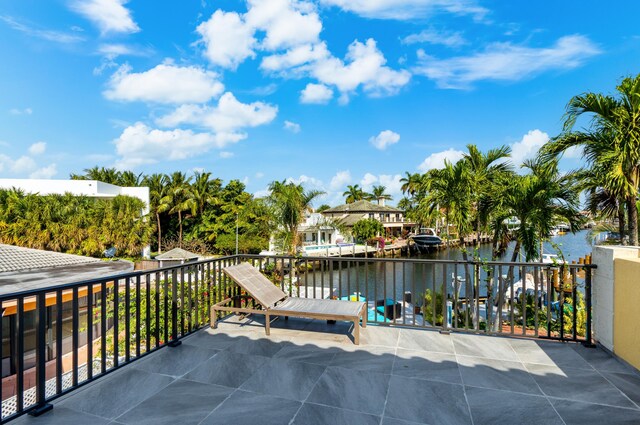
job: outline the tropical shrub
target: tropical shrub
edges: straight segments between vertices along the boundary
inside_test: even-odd
[[[384,228],[382,224],[378,220],[371,218],[360,220],[353,225],[352,233],[356,239],[361,240],[368,240],[373,238],[379,235],[384,233]]]
[[[98,199],[68,194],[62,195],[47,195],[25,194],[17,190],[0,190],[0,243],[91,256],[100,256],[105,249],[115,247],[118,255],[131,256],[139,256],[143,249],[150,241],[152,228],[147,218],[142,215],[144,205],[142,201],[136,198],[125,196],[118,196],[112,199]]]

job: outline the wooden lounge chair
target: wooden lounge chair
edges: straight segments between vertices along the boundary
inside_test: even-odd
[[[289,297],[262,274],[259,270],[248,263],[242,263],[237,265],[225,267],[222,271],[247,292],[248,296],[235,295],[225,299],[211,307],[211,327],[216,328],[216,311],[223,311],[265,315],[265,329],[266,335],[270,335],[270,321],[272,316],[298,317],[316,319],[349,321],[354,323],[354,343],[359,346],[359,338],[360,320],[362,320],[362,327],[366,327],[367,313],[366,303],[338,300]],[[240,302],[242,298],[252,298],[262,309],[253,309],[248,306],[242,307]],[[234,306],[228,306],[231,302]]]

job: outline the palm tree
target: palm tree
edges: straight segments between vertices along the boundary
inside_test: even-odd
[[[169,214],[178,214],[179,230],[179,234],[178,241],[179,247],[182,247],[183,231],[183,220],[182,213],[186,211],[196,215],[197,211],[197,205],[192,192],[190,183],[191,177],[187,178],[183,172],[175,172],[170,176],[169,189],[167,195],[160,201],[170,205]]]
[[[167,175],[155,173],[144,177],[143,184],[149,188],[150,210],[156,217],[158,234],[157,238],[158,250],[158,254],[162,253],[162,241],[161,218],[161,214],[168,211],[171,208],[167,198],[169,187],[169,179]]]
[[[470,227],[471,197],[470,193],[471,185],[469,179],[469,172],[463,160],[459,160],[455,165],[446,160],[444,169],[434,169],[429,171],[425,178],[425,182],[429,187],[429,194],[422,200],[421,207],[427,206],[431,212],[435,209],[443,208],[445,212],[446,227],[447,239],[449,239],[449,224],[453,222],[457,228],[459,239],[464,244],[464,238]],[[466,252],[462,252],[466,257]]]
[[[108,168],[95,166],[84,170],[84,175],[76,174],[71,174],[70,178],[74,180],[97,180],[102,182],[116,185],[120,184],[121,173],[117,169],[113,168]]]
[[[547,155],[559,155],[571,147],[580,146],[584,149],[584,155],[591,167],[598,163],[608,163],[610,167],[604,176],[603,187],[609,188],[624,201],[627,210],[630,244],[634,246],[638,245],[638,211],[636,202],[640,180],[640,74],[634,77],[627,77],[616,87],[618,97],[589,92],[572,98],[567,105],[563,133],[547,145],[544,150]],[[591,127],[582,132],[573,131],[577,119],[586,114],[592,116]]]
[[[199,215],[203,214],[204,210],[207,205],[212,205],[218,202],[217,195],[221,183],[219,179],[211,179],[211,172],[200,172],[196,171],[194,175],[195,179],[192,185],[192,190],[194,199],[197,205],[197,211]]]
[[[343,194],[346,198],[345,202],[348,204],[365,199],[366,194],[358,184],[353,185],[348,185],[346,190]]]
[[[283,242],[283,248],[291,254],[295,254],[298,243],[298,227],[304,221],[306,212],[312,211],[312,204],[313,200],[325,192],[315,190],[305,191],[304,187],[291,182],[281,181],[274,181],[269,185],[270,195],[270,200],[276,220],[277,225],[284,229]]]
[[[491,183],[490,195],[480,198],[478,209],[484,222],[486,222],[492,233],[492,258],[495,262],[507,250],[508,244],[511,240],[510,230],[506,221],[514,216],[505,202],[507,192],[512,185],[513,181],[520,177],[510,172],[500,176]]]
[[[384,201],[393,199],[392,196],[387,193],[385,193],[387,188],[383,185],[377,185],[379,186],[374,185],[372,188],[372,192],[368,195],[369,200],[373,200],[377,201],[378,205],[384,205]]]
[[[401,189],[403,193],[407,194],[412,197],[419,192],[422,183],[423,175],[417,173],[413,173],[405,172],[405,177],[400,178],[400,182],[402,183]]]
[[[119,186],[132,187],[136,187],[140,185],[140,183],[143,179],[142,173],[136,175],[136,174],[131,171],[124,171],[120,172],[117,180]]]
[[[405,212],[405,214],[413,209],[413,204],[412,200],[406,197],[402,197],[398,202],[397,207]]]
[[[530,170],[529,174],[522,176],[514,176],[506,190],[504,203],[509,215],[517,217],[521,223],[519,228],[516,232],[516,244],[511,261],[516,261],[522,248],[527,261],[533,261],[539,258],[543,240],[548,236],[554,225],[561,221],[568,222],[572,232],[578,231],[582,218],[579,211],[579,198],[574,174],[560,174],[558,167],[558,158],[547,161],[543,158],[539,157],[533,160],[525,161],[524,166]]]
[[[131,171],[120,171],[115,168],[108,168],[95,166],[91,168],[84,169],[84,174],[71,174],[70,177],[73,180],[97,180],[102,182],[120,186],[135,187],[139,186],[143,178],[143,173],[137,174],[137,175]]]
[[[510,163],[503,160],[509,157],[511,150],[508,146],[502,146],[498,148],[489,150],[486,154],[482,153],[474,144],[467,145],[468,152],[463,155],[463,160],[468,170],[469,176],[469,182],[471,186],[471,200],[475,208],[476,234],[476,245],[479,246],[481,229],[481,224],[486,223],[491,210],[482,208],[482,206],[487,206],[486,198],[490,197],[493,191],[492,187],[500,177],[511,171],[511,167]]]

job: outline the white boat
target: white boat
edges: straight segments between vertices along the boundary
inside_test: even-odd
[[[558,255],[554,254],[542,254],[541,262],[545,264],[551,264],[556,265],[567,264],[567,261],[562,259]]]
[[[430,228],[422,228],[420,233],[412,235],[409,237],[419,248],[437,246],[442,244],[442,240],[436,233],[434,229]]]

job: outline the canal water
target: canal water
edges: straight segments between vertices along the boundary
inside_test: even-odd
[[[557,246],[568,262],[574,261],[578,262],[578,258],[583,258],[592,251],[592,247],[587,239],[588,230],[581,230],[574,234],[569,233],[552,237],[542,245],[544,254],[560,254],[553,245]],[[419,258],[443,260],[463,260],[463,253],[458,249],[446,249],[441,251],[437,251],[429,254],[413,255],[412,258]],[[492,253],[491,244],[482,244],[479,249],[479,257],[490,261]],[[510,261],[516,243],[512,241],[509,245],[507,251],[498,261]],[[473,247],[467,247],[468,252],[473,252]],[[523,257],[517,261],[525,261]]]
[[[331,295],[341,297],[360,292],[368,301],[387,299],[402,300],[407,292],[411,292],[414,304],[420,304],[427,290],[442,293],[444,288],[450,295],[455,291],[462,297],[475,286],[473,280],[473,269],[463,264],[420,262],[379,261],[366,263],[361,260],[344,258],[343,260],[332,262],[331,267],[327,266],[320,270],[300,274],[298,282],[301,287],[313,287],[331,290]],[[591,253],[592,247],[587,239],[587,231],[580,231],[574,234],[568,234],[552,237],[551,242],[545,242],[543,252],[549,254],[560,254],[553,244],[559,248],[567,262],[577,261]],[[452,248],[427,254],[411,255],[410,259],[448,260],[463,261],[463,254],[458,248]],[[487,274],[489,270],[485,267],[480,269],[480,284],[478,288],[479,294],[482,298],[487,295]],[[479,247],[479,257],[484,260],[491,260],[491,244],[484,244]],[[512,270],[515,282],[526,274],[534,272],[532,267],[522,268],[517,267]],[[505,276],[510,271],[508,266],[496,267],[491,268],[491,274],[496,277]],[[499,261],[510,261],[515,242],[511,242],[507,251]],[[494,296],[497,292],[496,278],[491,292]],[[582,283],[582,279],[578,278],[578,284]],[[471,252],[474,247],[467,247]]]

